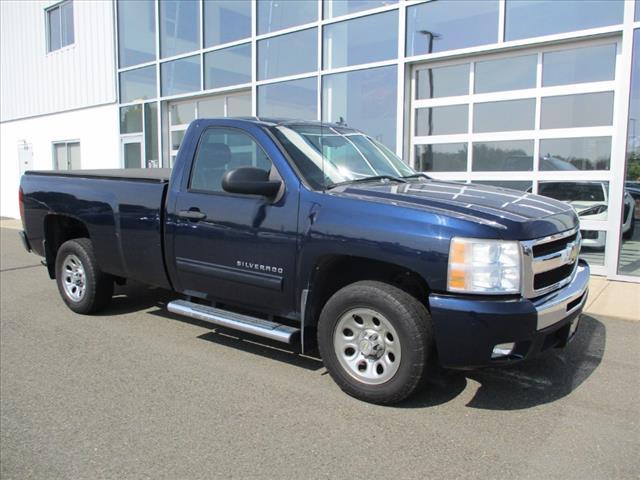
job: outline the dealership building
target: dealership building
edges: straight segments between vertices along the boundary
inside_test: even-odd
[[[0,116],[1,216],[18,217],[18,178],[27,169],[155,168],[172,166],[188,124],[196,118],[244,116],[283,117],[339,122],[362,130],[388,146],[413,167],[439,179],[492,184],[551,196],[569,202],[581,215],[585,255],[594,273],[632,282],[640,280],[640,227],[634,228],[640,213],[640,0],[625,0],[232,0],[0,1]]]

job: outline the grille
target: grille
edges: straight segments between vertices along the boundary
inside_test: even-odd
[[[562,287],[570,282],[576,270],[577,260],[581,242],[581,236],[578,230],[574,229],[546,238],[522,242],[524,257],[523,272],[523,295],[529,298],[534,298],[545,294]]]

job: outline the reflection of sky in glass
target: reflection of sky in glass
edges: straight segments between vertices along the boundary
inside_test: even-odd
[[[507,41],[566,32],[617,24],[622,23],[624,2],[620,0],[591,0],[587,1],[565,0],[506,0],[506,15],[505,36]]]
[[[630,92],[628,135],[628,157],[633,151],[640,155],[640,63],[640,29],[634,31],[633,49],[632,70]],[[638,17],[640,5],[636,1],[636,18]]]
[[[410,56],[456,49],[498,42],[498,1],[493,0],[485,1],[476,1],[462,0],[450,1],[443,0],[414,6],[407,8],[407,24],[406,55]]]

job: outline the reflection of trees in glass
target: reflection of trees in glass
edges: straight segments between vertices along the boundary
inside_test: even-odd
[[[631,181],[640,181],[640,148],[630,151],[627,157],[627,165],[626,180]]]
[[[422,145],[418,147],[416,159],[417,161],[416,169],[419,171],[466,171],[467,159],[467,153],[468,149],[466,143],[457,148],[452,148],[451,145],[436,145]]]
[[[520,148],[498,148],[485,144],[474,144],[473,149],[473,169],[477,171],[480,170],[487,170],[494,171],[498,170],[513,171],[528,171],[532,170],[533,158],[531,154]]]
[[[600,156],[594,160],[590,158],[571,156],[565,156],[553,153],[543,153],[540,158],[553,158],[567,162],[574,166],[579,170],[609,170],[610,156]]]

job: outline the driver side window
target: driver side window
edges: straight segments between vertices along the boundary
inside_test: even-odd
[[[198,147],[192,171],[189,189],[213,192],[223,192],[222,185],[222,178],[227,171],[242,167],[255,167],[267,171],[271,171],[272,163],[260,146],[251,136],[239,130],[223,128],[214,128],[206,130],[203,134]]]

